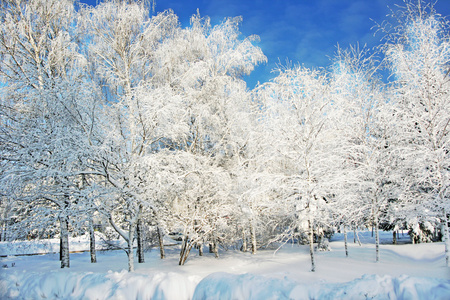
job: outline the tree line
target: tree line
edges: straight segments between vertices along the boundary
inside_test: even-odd
[[[61,240],[61,268],[69,267],[69,236],[88,232],[91,238],[91,261],[96,262],[94,225],[100,220],[107,220],[114,233],[125,240],[129,271],[134,270],[134,247],[136,242],[139,262],[144,262],[143,237],[150,227],[156,230],[163,259],[163,235],[173,231],[182,233],[182,244],[179,264],[184,264],[192,248],[199,249],[201,255],[205,244],[218,256],[218,248],[238,247],[253,252],[274,242],[298,241],[310,244],[311,270],[315,269],[313,244],[334,228],[346,231],[371,226],[375,229],[377,262],[379,258],[378,229],[395,230],[408,229],[414,242],[427,242],[437,230],[445,242],[447,266],[449,262],[448,212],[450,172],[449,144],[450,116],[450,46],[448,22],[428,2],[407,0],[376,28],[383,39],[378,47],[370,49],[356,45],[345,49],[339,47],[327,68],[307,68],[301,65],[290,65],[277,69],[273,79],[250,90],[242,78],[267,59],[257,44],[258,36],[243,37],[239,30],[240,18],[227,18],[217,26],[198,13],[192,16],[190,26],[183,28],[171,9],[154,15],[150,1],[103,1],[93,8],[71,0],[1,0],[0,61],[1,94],[0,115],[0,181],[2,241],[59,236]]]

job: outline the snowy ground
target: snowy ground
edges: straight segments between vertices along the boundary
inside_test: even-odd
[[[205,250],[205,257],[200,257],[193,251],[184,266],[178,266],[178,246],[167,247],[166,260],[159,260],[159,249],[146,253],[146,264],[136,264],[134,273],[128,273],[126,255],[122,250],[97,253],[98,264],[91,264],[88,252],[71,254],[71,269],[60,269],[59,254],[51,254],[32,256],[14,256],[10,254],[57,251],[57,247],[52,249],[48,241],[46,248],[34,243],[20,243],[12,246],[0,242],[0,255],[9,254],[9,256],[0,258],[0,266],[8,266],[0,269],[0,299],[172,299],[348,299],[450,299],[450,268],[445,267],[444,243],[422,244],[415,245],[403,243],[410,239],[405,235],[400,245],[391,245],[392,233],[382,234],[381,261],[375,264],[375,251],[370,232],[360,232],[362,246],[353,243],[353,237],[349,233],[349,258],[345,257],[342,235],[335,235],[330,244],[332,252],[316,252],[316,272],[310,272],[309,246],[286,245],[276,253],[272,250],[259,251],[256,255],[230,250],[221,252],[221,257],[217,259]],[[71,250],[88,249],[87,238],[71,239]]]

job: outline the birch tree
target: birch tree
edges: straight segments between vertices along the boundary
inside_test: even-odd
[[[68,235],[69,217],[76,213],[73,209],[81,174],[90,172],[86,167],[84,150],[88,150],[95,107],[91,95],[82,88],[88,87],[84,74],[86,62],[85,58],[79,54],[74,31],[75,13],[72,1],[37,1],[2,1],[0,48],[2,62],[0,69],[0,74],[4,83],[2,87],[2,131],[3,161],[7,162],[11,167],[2,179],[4,184],[13,183],[14,191],[9,195],[15,195],[21,206],[30,213],[24,217],[36,216],[45,223],[27,222],[39,226],[43,229],[58,218],[60,223],[62,261],[60,267],[69,267]]]
[[[289,217],[293,222],[289,228],[291,236],[297,229],[307,232],[311,259],[311,271],[315,271],[314,236],[322,222],[326,224],[328,218],[327,199],[332,193],[332,184],[335,177],[333,168],[338,158],[335,154],[338,143],[328,115],[331,106],[328,81],[325,72],[299,67],[281,69],[279,75],[271,82],[260,87],[261,98],[265,105],[266,117],[270,131],[267,148],[272,150],[268,153],[269,160],[278,160],[279,168],[278,183],[282,192],[281,204],[289,206],[294,215]]]
[[[236,196],[231,194],[230,183],[233,176],[233,168],[238,161],[239,152],[245,146],[247,135],[242,135],[241,124],[249,110],[248,93],[241,76],[250,73],[256,64],[265,61],[265,57],[259,48],[252,44],[254,37],[240,39],[239,26],[241,18],[230,18],[215,26],[211,26],[209,18],[203,18],[198,14],[191,17],[191,27],[179,31],[173,40],[167,40],[160,49],[161,53],[159,62],[160,70],[151,80],[156,84],[164,83],[183,99],[182,109],[185,113],[183,125],[179,127],[180,138],[172,141],[172,147],[186,162],[183,168],[188,174],[183,176],[184,188],[177,197],[176,217],[184,234],[184,242],[180,258],[180,264],[184,264],[191,248],[195,246],[201,247],[205,243],[217,245],[220,239],[218,235],[220,226],[226,226],[225,218],[231,216],[231,204]],[[222,179],[222,183],[217,182],[218,177]],[[186,166],[192,166],[191,170]]]
[[[342,179],[336,192],[335,211],[338,219],[336,221],[341,222],[345,232],[347,226],[351,225],[355,226],[372,224],[376,235],[376,261],[379,261],[379,236],[378,232],[381,214],[387,207],[389,200],[395,198],[395,185],[396,163],[395,156],[391,142],[392,133],[391,120],[392,111],[387,99],[385,90],[377,72],[380,66],[377,62],[375,54],[370,54],[368,49],[361,49],[357,45],[345,50],[339,48],[332,69],[333,107],[337,124],[336,128],[339,132],[341,148]]]
[[[443,235],[445,242],[446,263],[449,267],[449,250],[448,213],[449,209],[450,159],[449,153],[450,107],[449,94],[450,84],[449,77],[450,41],[448,21],[435,12],[433,6],[422,1],[405,1],[404,6],[393,15],[398,23],[394,23],[395,29],[388,33],[386,43],[383,47],[394,79],[395,118],[397,134],[396,139],[399,154],[402,159],[402,173],[404,174],[402,199],[405,206],[405,219],[428,220],[434,217],[440,218],[443,225]]]
[[[102,209],[109,219],[113,227],[127,243],[127,253],[130,271],[134,270],[133,255],[133,243],[135,238],[136,228],[141,221],[145,209],[151,206],[152,199],[148,199],[139,193],[139,186],[150,180],[141,171],[140,165],[145,164],[146,156],[151,154],[155,142],[163,137],[170,138],[170,132],[161,133],[162,127],[168,123],[168,116],[175,118],[171,122],[177,122],[177,113],[164,112],[167,90],[161,89],[155,91],[149,81],[155,72],[154,57],[157,47],[176,30],[178,25],[176,16],[170,10],[151,17],[148,4],[144,1],[130,3],[113,1],[101,3],[95,7],[86,7],[80,15],[87,32],[85,39],[89,41],[88,52],[94,68],[97,82],[104,85],[102,98],[104,115],[102,124],[103,132],[99,154],[96,159],[99,163],[97,167],[104,177],[111,190],[111,202]],[[178,99],[168,94],[168,99]],[[144,261],[142,255],[139,261]]]

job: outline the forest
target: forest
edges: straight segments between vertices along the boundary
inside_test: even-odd
[[[445,241],[445,264],[449,267],[450,159],[450,29],[448,21],[435,11],[430,1],[406,0],[374,29],[381,43],[372,49],[356,44],[347,48],[337,47],[328,67],[308,68],[300,64],[280,65],[271,80],[249,90],[243,78],[268,60],[258,45],[258,36],[243,36],[239,30],[241,17],[226,18],[219,24],[212,24],[209,18],[198,13],[192,16],[189,26],[183,28],[172,10],[155,14],[150,1],[104,0],[94,7],[71,0],[1,0],[0,7],[0,241],[11,241],[60,238],[61,268],[70,267],[69,238],[87,233],[91,236],[91,262],[96,262],[95,232],[100,231],[110,240],[124,239],[129,271],[133,271],[135,250],[139,262],[144,262],[146,244],[156,242],[164,259],[164,236],[176,234],[181,241],[179,265],[184,265],[192,249],[202,252],[205,245],[216,255],[231,248],[253,253],[274,243],[298,243],[310,245],[311,271],[316,269],[314,243],[326,248],[326,240],[335,232],[348,233],[361,227],[374,230],[378,262],[379,230],[395,231],[408,230],[413,243]]]

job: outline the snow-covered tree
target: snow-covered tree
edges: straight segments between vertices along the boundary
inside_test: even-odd
[[[333,211],[336,215],[338,224],[342,225],[345,231],[347,226],[371,225],[375,228],[376,238],[376,261],[379,261],[379,244],[378,231],[382,212],[386,210],[389,200],[393,199],[395,190],[394,179],[396,162],[394,153],[390,144],[390,139],[393,134],[390,125],[392,120],[391,107],[387,100],[383,85],[377,74],[378,67],[376,57],[366,49],[360,49],[357,45],[346,50],[339,48],[332,69],[333,112],[337,123],[335,129],[339,131],[342,178],[336,191]]]
[[[329,83],[325,72],[318,70],[311,70],[300,66],[280,70],[280,74],[271,82],[260,87],[260,97],[266,114],[262,122],[267,122],[267,138],[265,147],[270,150],[264,154],[267,158],[267,164],[276,164],[277,182],[280,195],[280,204],[289,206],[292,215],[287,217],[294,221],[289,228],[290,235],[297,231],[307,232],[312,264],[311,270],[315,271],[314,242],[314,233],[318,233],[320,228],[330,223],[327,203],[333,194],[333,185],[336,179],[334,166],[338,165],[339,156],[336,156],[339,145],[333,122],[329,115],[331,104]]]
[[[237,197],[230,191],[231,181],[236,179],[236,166],[241,163],[240,156],[248,138],[248,126],[244,125],[251,109],[251,105],[245,83],[241,77],[251,72],[256,64],[265,61],[265,57],[259,48],[252,44],[253,37],[240,40],[239,26],[240,18],[227,19],[219,25],[211,26],[209,18],[201,18],[198,13],[191,18],[191,27],[181,30],[173,40],[167,40],[160,49],[161,53],[159,64],[161,71],[156,73],[152,81],[156,84],[166,83],[182,99],[183,105],[179,108],[186,113],[181,127],[179,125],[180,138],[171,140],[170,146],[186,161],[184,168],[188,174],[184,178],[184,188],[177,197],[177,209],[176,217],[185,235],[180,264],[184,264],[190,249],[194,246],[202,247],[204,243],[218,244],[221,239],[219,235],[220,228],[224,229],[230,221],[232,201]],[[192,171],[187,168],[188,164],[192,166]]]
[[[1,18],[0,49],[1,65],[0,70],[2,95],[2,159],[9,167],[2,177],[2,186],[10,188],[7,195],[15,199],[23,211],[19,216],[22,228],[37,228],[40,232],[50,228],[55,221],[59,219],[61,237],[62,267],[69,267],[68,229],[70,217],[74,215],[81,176],[90,172],[85,163],[92,133],[92,125],[95,119],[95,107],[85,75],[86,59],[78,53],[76,34],[74,33],[75,11],[72,1],[1,1]]]
[[[97,163],[96,169],[102,173],[110,193],[110,201],[103,204],[101,210],[109,219],[113,227],[127,243],[127,252],[130,272],[134,269],[133,258],[133,246],[137,226],[141,223],[145,210],[152,206],[152,200],[141,193],[141,187],[154,179],[143,173],[147,158],[161,139],[171,137],[171,131],[167,124],[177,123],[179,113],[173,109],[179,108],[176,102],[179,98],[173,96],[170,90],[162,88],[157,89],[149,82],[155,71],[155,54],[158,47],[178,29],[177,17],[170,10],[152,17],[146,2],[126,2],[108,1],[93,7],[85,7],[81,13],[80,22],[86,29],[85,39],[88,44],[88,56],[93,68],[95,82],[102,86],[102,124],[97,124],[102,130],[97,152],[94,159]],[[143,263],[143,252],[139,251],[139,261]]]
[[[403,181],[402,203],[404,216],[407,222],[427,222],[429,225],[434,217],[440,218],[443,225],[443,234],[445,241],[446,262],[449,266],[449,246],[448,220],[449,210],[450,162],[449,148],[450,134],[450,83],[449,79],[450,43],[449,26],[447,21],[434,11],[433,6],[422,1],[405,1],[405,6],[395,13],[394,17],[399,23],[394,25],[394,30],[387,35],[386,43],[383,47],[394,81],[393,85],[394,95],[392,100],[395,104],[394,118],[397,133],[395,143],[401,162]],[[410,224],[418,229],[418,224]]]

